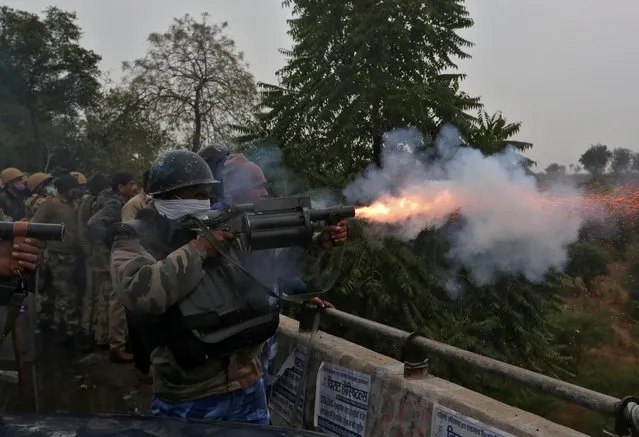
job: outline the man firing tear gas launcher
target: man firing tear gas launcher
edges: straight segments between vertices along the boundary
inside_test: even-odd
[[[200,229],[200,234],[185,224],[185,218],[209,210],[212,194],[217,183],[205,161],[194,153],[184,150],[174,150],[156,159],[149,173],[149,193],[152,198],[150,206],[140,211],[135,221],[123,223],[115,237],[112,251],[111,266],[114,283],[124,305],[143,320],[145,335],[152,345],[151,355],[154,396],[151,413],[156,416],[233,421],[268,424],[269,418],[260,363],[260,356],[264,342],[276,332],[279,322],[279,301],[274,306],[270,297],[280,298],[275,292],[246,271],[239,261],[249,248],[244,239],[225,231]],[[325,249],[347,241],[347,228],[343,222],[324,228],[312,242]]]

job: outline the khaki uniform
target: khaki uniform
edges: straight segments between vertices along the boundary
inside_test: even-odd
[[[123,206],[122,211],[122,221],[129,221],[135,219],[139,211],[146,207],[148,204],[148,198],[147,194],[142,191],[132,198]]]
[[[78,255],[80,247],[80,240],[78,234],[78,224],[77,207],[75,202],[67,201],[60,196],[56,196],[45,200],[39,207],[31,221],[38,223],[61,223],[65,225],[65,237],[63,241],[57,242],[49,242],[47,246],[47,258],[46,262],[51,272],[52,278],[51,290],[54,301],[53,327],[59,329],[65,328],[67,336],[74,336],[80,324],[79,300],[77,279]]]
[[[95,244],[95,249],[91,252],[96,262],[95,289],[98,294],[96,308],[97,317],[96,322],[100,327],[107,327],[108,344],[111,351],[125,351],[128,333],[125,308],[119,300],[114,289],[109,269],[110,245],[108,241],[111,228],[114,224],[121,221],[122,208],[125,202],[121,196],[112,191],[107,191],[100,196],[96,203],[97,212],[91,218],[88,223],[88,230],[87,234],[90,241]]]
[[[38,209],[50,196],[46,196],[37,194],[34,194],[28,198],[25,202],[26,212],[26,216],[27,220],[31,220],[31,219],[35,214]]]

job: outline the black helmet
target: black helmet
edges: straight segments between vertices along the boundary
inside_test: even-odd
[[[211,145],[201,149],[198,153],[211,167],[215,167],[219,162],[224,160],[230,154],[229,150],[225,149],[221,147]]]
[[[208,184],[214,184],[219,182],[214,177],[206,161],[195,153],[184,149],[178,149],[166,153],[162,155],[153,163],[149,173],[149,194],[153,196],[185,187]]]

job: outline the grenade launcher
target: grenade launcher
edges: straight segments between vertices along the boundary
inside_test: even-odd
[[[30,223],[25,221],[13,222],[6,222],[0,221],[0,240],[12,240],[17,237],[37,239],[43,241],[62,241],[64,237],[65,229],[63,224]]]
[[[305,196],[294,197],[264,199],[254,204],[241,204],[229,206],[222,210],[212,210],[203,214],[192,216],[186,220],[189,226],[199,223],[204,224],[209,230],[216,231],[221,230],[244,236],[251,250],[258,250],[291,247],[295,246],[308,247],[312,245],[314,233],[324,225],[335,224],[344,219],[355,217],[355,206],[340,206],[318,209],[311,207],[310,197]]]

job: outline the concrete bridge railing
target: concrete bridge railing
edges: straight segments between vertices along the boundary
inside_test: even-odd
[[[271,394],[270,402],[274,423],[327,432],[333,435],[353,437],[410,436],[454,437],[471,436],[585,436],[578,432],[423,372],[418,363],[406,364],[345,340],[317,330],[318,312],[307,312],[300,323],[282,315],[278,336],[280,344],[276,366],[277,379]],[[597,411],[613,415],[619,399],[605,395],[421,337],[411,336],[409,343],[429,354],[467,364]],[[323,315],[405,343],[410,334],[406,332],[339,311],[330,309],[321,311]]]

